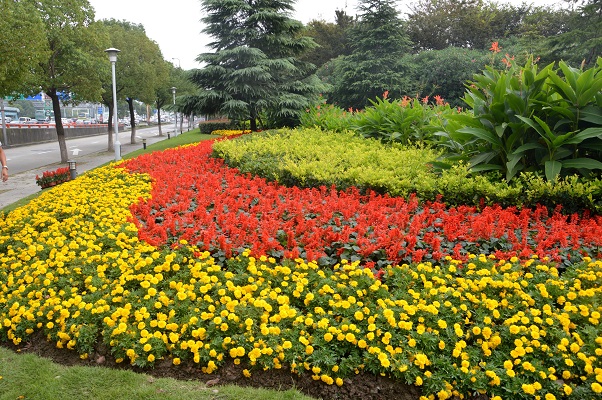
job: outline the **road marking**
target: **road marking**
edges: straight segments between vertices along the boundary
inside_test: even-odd
[[[76,156],[78,155],[81,150],[82,149],[76,149],[78,148],[71,150],[73,151],[73,155]]]

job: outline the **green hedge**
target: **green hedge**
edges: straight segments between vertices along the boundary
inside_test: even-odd
[[[396,144],[387,145],[377,140],[363,139],[350,132],[328,132],[315,128],[307,129],[270,131],[248,135],[233,140],[214,143],[214,155],[223,158],[227,164],[246,173],[255,174],[288,186],[311,187],[325,185],[344,189],[355,187],[364,192],[371,190],[396,196],[408,197],[413,194],[426,201],[440,199],[449,205],[464,205],[498,204],[505,206],[529,207],[540,204],[553,208],[561,205],[565,212],[580,212],[587,210],[602,215],[602,181],[596,180],[585,182],[576,177],[550,182],[532,173],[521,173],[517,179],[508,184],[499,174],[470,175],[468,165],[459,163],[452,168],[439,173],[430,165],[440,154],[434,149],[403,146]]]
[[[203,121],[199,123],[200,133],[205,134],[210,134],[216,130],[225,130],[230,129],[234,126],[232,122],[228,120],[211,120],[207,121]]]

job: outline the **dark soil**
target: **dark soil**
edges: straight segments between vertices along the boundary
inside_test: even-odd
[[[56,363],[69,366],[98,366],[119,369],[126,369],[158,377],[169,377],[182,380],[194,380],[204,382],[207,386],[232,384],[233,385],[282,390],[293,388],[311,397],[327,400],[334,399],[391,400],[417,400],[421,395],[419,388],[401,383],[386,377],[362,373],[345,380],[343,387],[327,385],[319,381],[314,381],[310,374],[298,375],[291,373],[287,369],[265,371],[261,370],[253,371],[250,378],[244,377],[242,373],[244,367],[230,362],[222,366],[215,372],[209,375],[202,373],[197,365],[192,364],[175,366],[168,360],[158,361],[152,369],[142,369],[123,363],[117,364],[107,349],[98,348],[96,353],[86,360],[82,360],[76,352],[65,349],[56,348],[53,343],[47,342],[41,334],[32,336],[29,342],[16,346],[11,343],[1,343],[2,346],[21,353],[32,353],[51,360]]]

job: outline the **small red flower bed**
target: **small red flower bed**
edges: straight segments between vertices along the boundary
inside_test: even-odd
[[[131,207],[142,239],[154,245],[176,245],[182,239],[212,253],[214,257],[225,259],[248,248],[256,255],[317,260],[324,265],[337,263],[340,259],[359,260],[372,267],[421,261],[425,259],[439,260],[447,256],[462,260],[468,254],[494,254],[500,258],[540,256],[547,257],[567,265],[582,256],[599,257],[602,251],[602,216],[565,216],[558,210],[551,212],[544,208],[518,210],[514,208],[486,207],[480,211],[473,207],[446,207],[442,202],[422,203],[415,199],[406,200],[377,194],[361,195],[353,189],[343,192],[322,187],[310,189],[288,188],[258,177],[240,174],[238,170],[225,166],[222,160],[210,157],[212,142],[204,142],[199,145],[140,156],[124,164],[130,171],[149,173],[154,180],[152,198]]]

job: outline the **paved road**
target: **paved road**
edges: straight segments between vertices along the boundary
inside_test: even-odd
[[[60,165],[60,152],[58,141],[30,145],[5,148],[8,164],[12,175],[38,168],[53,165]],[[100,152],[106,152],[108,147],[108,136],[106,133],[101,135],[78,138],[74,138],[66,140],[66,145],[70,159],[76,159],[79,157]],[[161,139],[158,135],[158,127],[144,127],[136,129],[136,138],[139,148],[142,147],[142,139],[147,138],[147,145]],[[119,131],[119,139],[123,147],[131,142],[131,130]],[[162,131],[165,136],[169,132],[173,132],[173,126],[169,127],[163,126]]]
[[[67,165],[60,163],[60,154],[57,142],[35,145],[9,148],[5,150],[9,167],[9,182],[0,182],[0,209],[41,190],[35,181],[36,175],[40,175],[45,171]],[[80,174],[86,171],[115,160],[115,153],[107,151],[106,135],[88,138],[89,144],[80,143],[84,138],[67,140],[68,149],[74,146],[81,149],[76,156],[70,151],[71,158],[77,163],[77,172]],[[145,129],[137,129],[137,136],[147,137],[147,145],[167,139],[168,129],[163,128],[163,136],[158,136],[158,129],[154,127]],[[138,140],[138,144],[130,144],[130,131],[119,134],[122,145],[122,155],[143,148],[142,140]],[[98,141],[102,142],[101,150],[92,151],[92,145]],[[21,171],[14,165],[26,165],[21,167]],[[60,186],[56,186],[53,190],[60,190]]]

